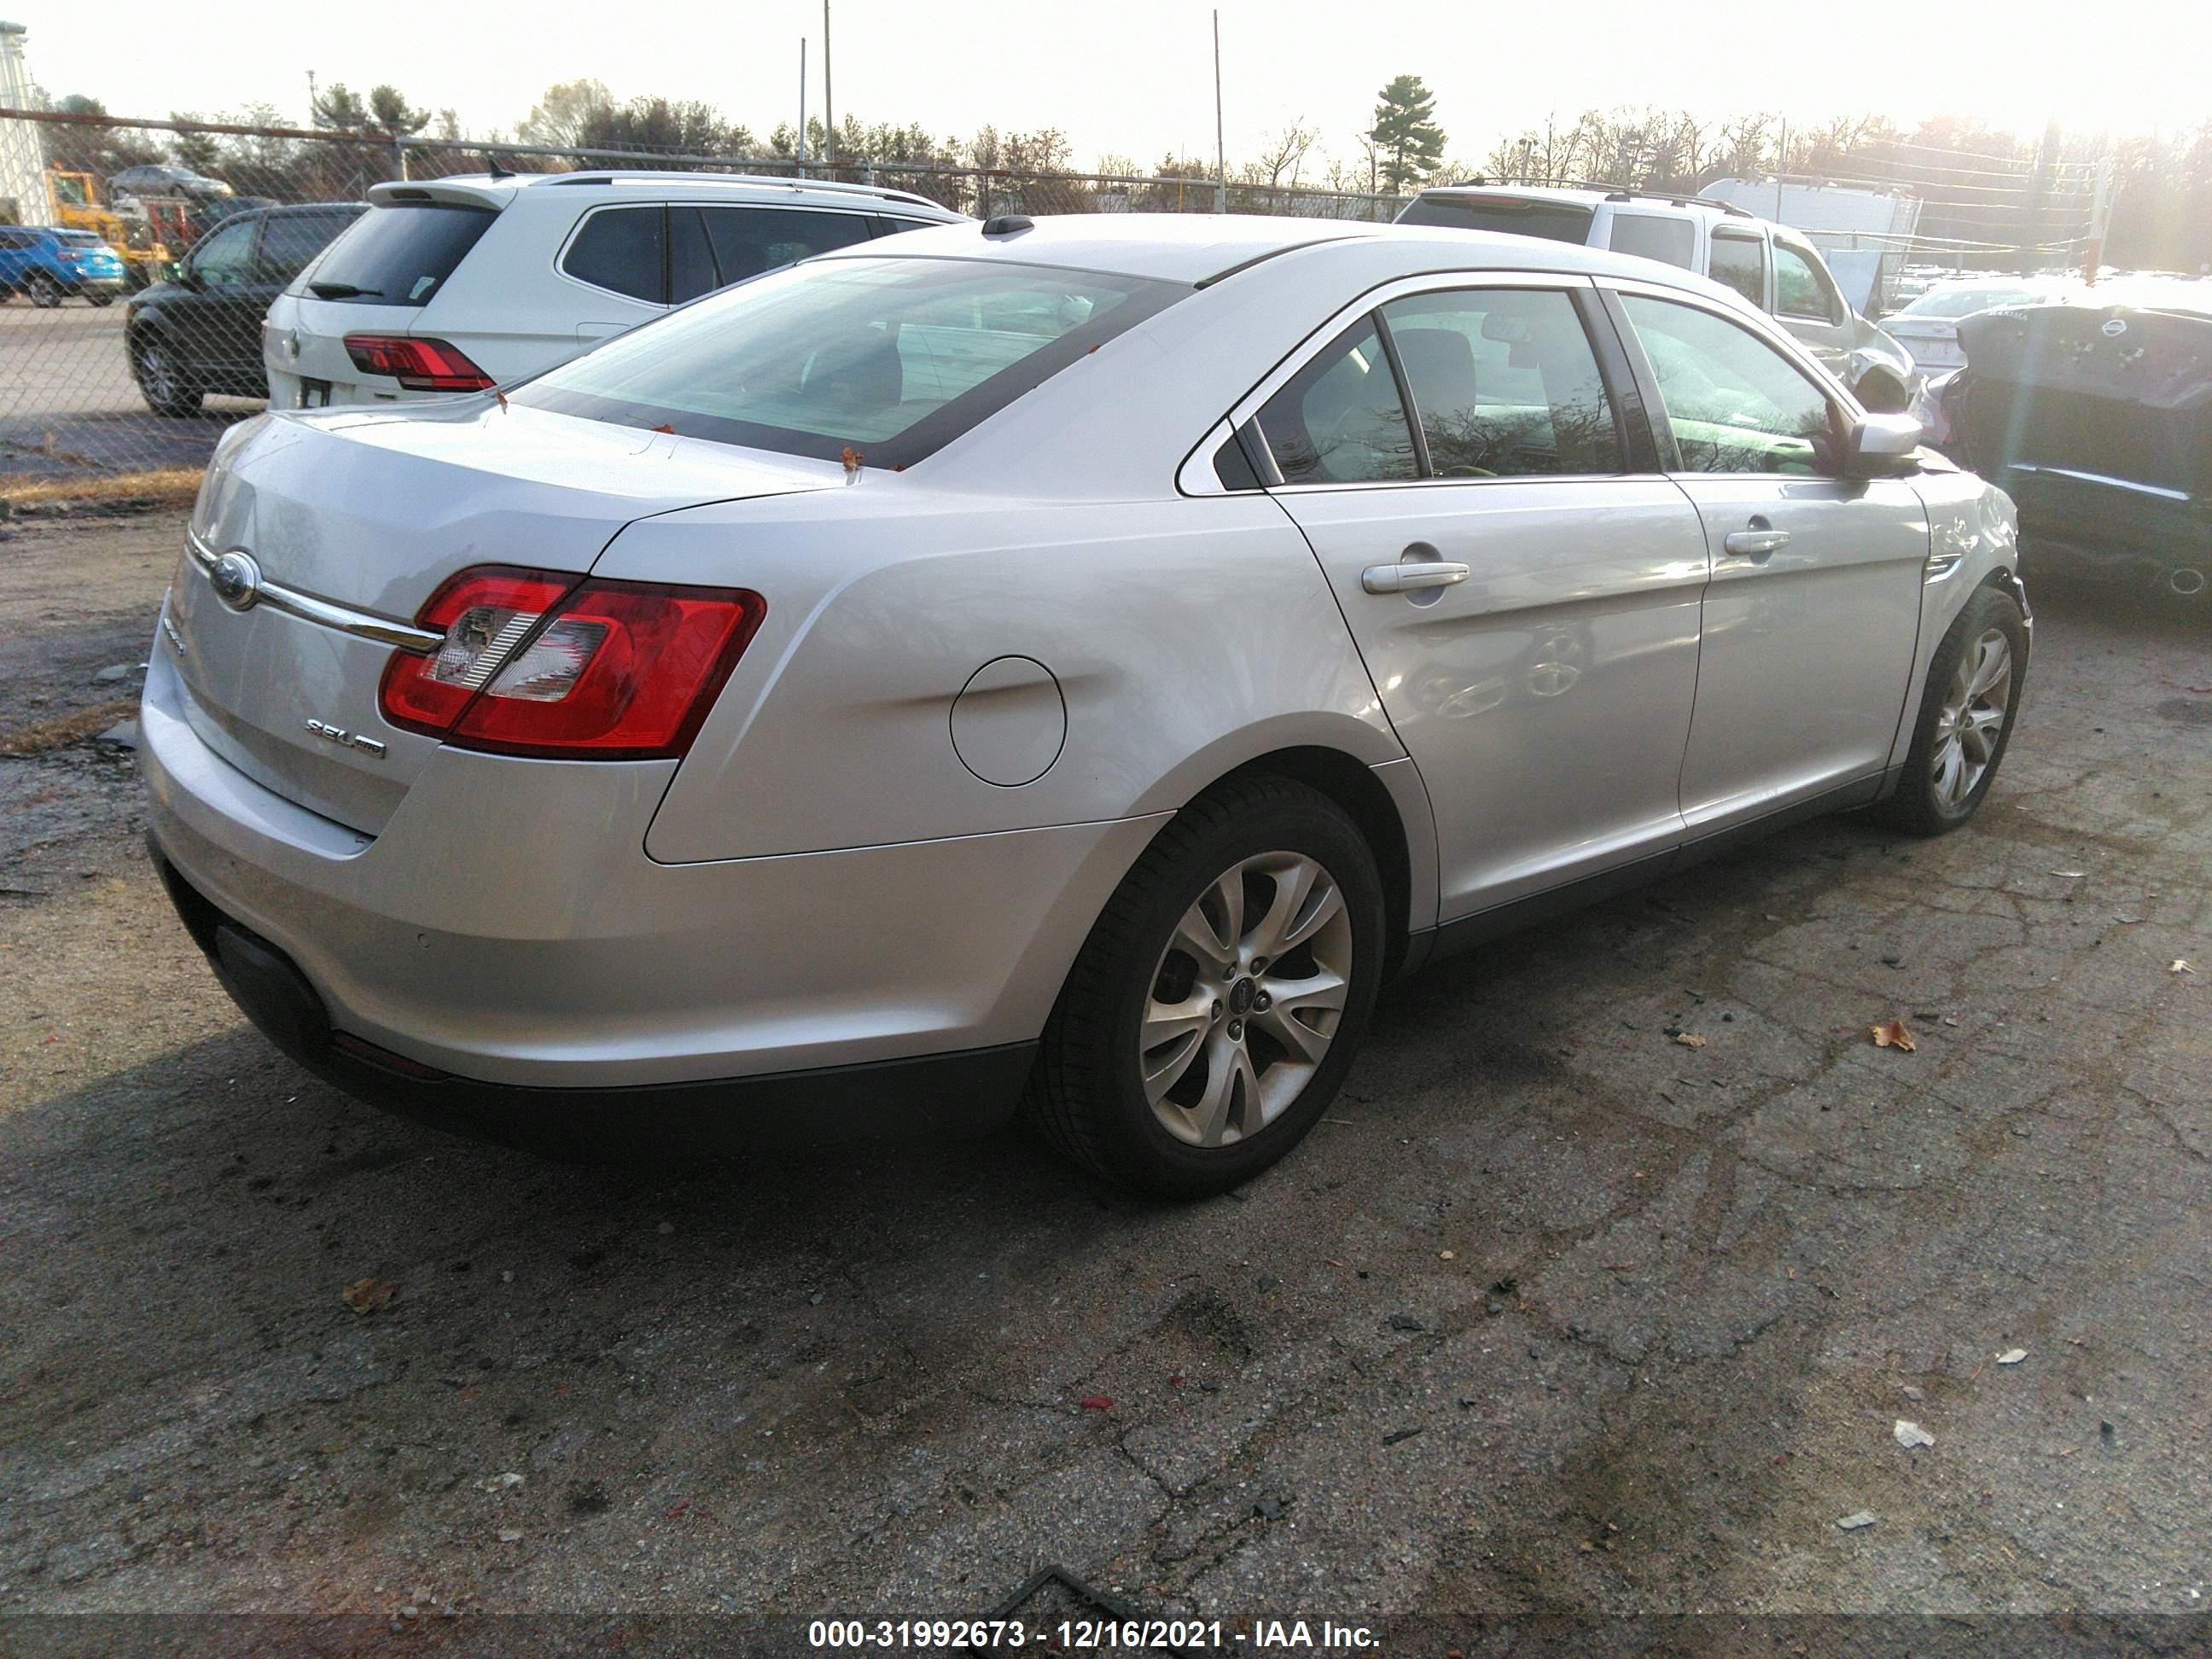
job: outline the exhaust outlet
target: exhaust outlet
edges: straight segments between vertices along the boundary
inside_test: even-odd
[[[2207,586],[2207,576],[2203,571],[2191,568],[2182,568],[2171,572],[2168,577],[2168,586],[2172,592],[2181,597],[2194,597],[2203,592]]]

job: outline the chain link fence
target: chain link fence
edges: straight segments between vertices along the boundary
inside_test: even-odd
[[[1219,193],[1212,178],[1113,176],[857,157],[804,162],[790,156],[722,156],[646,150],[568,149],[202,122],[153,122],[0,108],[0,499],[26,503],[44,495],[188,490],[224,427],[263,406],[260,325],[270,302],[355,216],[372,185],[470,174],[652,169],[836,181],[908,192],[968,215],[1215,211],[1387,222],[1403,204],[1396,198],[1233,182]],[[190,318],[191,337],[179,340],[154,326],[164,312]],[[254,210],[328,204],[328,212],[260,213]]]

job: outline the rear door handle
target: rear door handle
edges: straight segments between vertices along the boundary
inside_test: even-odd
[[[1789,532],[1761,527],[1728,533],[1723,544],[1727,553],[1747,558],[1754,562],[1763,562],[1777,550],[1787,545],[1790,538]]]
[[[1365,592],[1381,595],[1444,587],[1466,580],[1471,574],[1471,567],[1463,563],[1430,561],[1417,562],[1402,562],[1366,568],[1361,574],[1361,585]]]

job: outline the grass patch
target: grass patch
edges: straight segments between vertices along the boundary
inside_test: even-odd
[[[0,484],[0,497],[12,507],[31,507],[61,501],[97,503],[148,501],[158,505],[190,506],[195,498],[203,476],[201,468],[174,467],[73,479],[27,479]]]
[[[135,697],[109,702],[0,733],[0,758],[21,758],[46,753],[83,741],[136,714],[139,701]]]

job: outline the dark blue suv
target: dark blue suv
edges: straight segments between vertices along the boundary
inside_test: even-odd
[[[70,295],[80,295],[97,307],[110,304],[125,288],[125,271],[122,258],[94,232],[32,227],[0,227],[0,296],[27,295],[37,307],[55,307]]]

